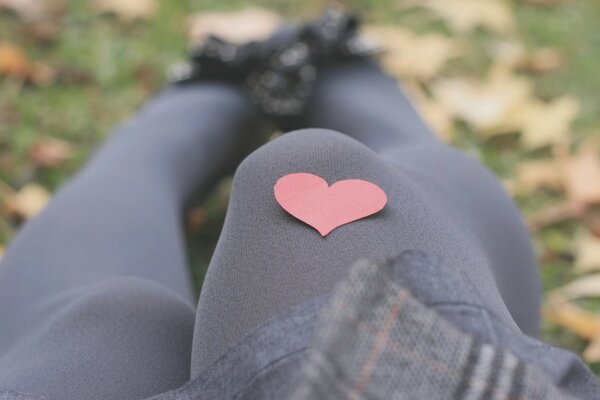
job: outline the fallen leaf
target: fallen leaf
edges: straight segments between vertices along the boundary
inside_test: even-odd
[[[517,113],[516,120],[520,122],[522,126],[521,141],[525,148],[531,150],[538,149],[549,145],[566,144],[570,143],[570,131],[572,123],[579,113],[580,107],[579,101],[571,97],[564,96],[549,103],[544,103],[540,101],[531,101],[523,105]]]
[[[439,101],[458,118],[463,120],[475,129],[477,133],[485,137],[490,137],[495,135],[514,131],[519,129],[520,120],[516,120],[515,116],[523,105],[531,100],[533,90],[531,82],[524,78],[516,76],[504,68],[498,68],[491,71],[490,75],[483,81],[478,81],[462,78],[453,78],[443,79],[433,84],[431,88],[435,98]]]
[[[528,3],[538,6],[547,7],[554,7],[564,2],[564,0],[527,0]]]
[[[451,112],[442,104],[436,100],[428,97],[423,91],[416,86],[408,82],[403,85],[403,88],[407,93],[424,119],[430,126],[435,134],[444,142],[449,143],[453,140],[455,132]]]
[[[206,210],[202,207],[197,207],[188,211],[186,221],[186,229],[188,233],[192,234],[197,232],[203,226],[206,221],[208,214]]]
[[[24,80],[33,82],[40,85],[49,83],[53,78],[53,71],[47,66],[40,64],[31,62],[20,48],[13,44],[6,42],[0,42],[0,75]]]
[[[582,355],[584,360],[589,363],[595,363],[600,361],[600,335],[591,340],[589,344],[586,347]]]
[[[592,339],[600,335],[600,315],[586,311],[577,306],[567,302],[557,302],[545,308],[543,314],[549,320],[573,332],[583,339]]]
[[[450,1],[446,0],[423,0],[414,4],[423,6],[438,14],[448,25],[450,29],[460,33],[468,33],[480,27],[496,33],[503,34],[512,33],[515,29],[515,23],[512,9],[507,2],[500,0],[454,0]]]
[[[520,195],[532,193],[541,188],[546,188],[559,191],[563,188],[564,181],[561,169],[562,164],[556,160],[550,159],[542,160],[527,161],[520,163],[517,167],[516,177],[514,187],[514,193]]]
[[[574,267],[577,272],[587,272],[595,270],[600,270],[600,239],[586,231],[583,233],[579,234],[576,240],[575,257],[575,262]]]
[[[46,137],[38,140],[32,147],[29,152],[29,157],[36,165],[44,167],[55,167],[63,163],[71,157],[73,153],[73,147],[68,142],[54,138]]]
[[[127,22],[131,22],[137,20],[148,20],[156,14],[157,10],[157,5],[156,0],[93,0],[92,4],[98,13],[108,13],[116,15],[120,19]]]
[[[508,67],[514,67],[520,63],[526,56],[526,50],[522,42],[514,40],[500,40],[502,41],[493,42],[488,49],[489,54],[496,64],[499,64]]]
[[[251,41],[259,41],[268,38],[275,30],[281,22],[281,17],[277,14],[269,10],[258,8],[248,8],[239,11],[231,12],[206,12],[195,14],[188,19],[189,28],[188,33],[191,43],[194,45],[201,43],[206,37],[212,34],[232,43],[239,44]]]
[[[46,12],[43,0],[0,0],[0,9],[4,9],[9,10],[20,16],[23,20],[38,20],[45,17]]]
[[[60,83],[72,85],[86,85],[92,83],[94,79],[92,72],[80,68],[68,66],[61,66],[55,70],[55,80]]]
[[[549,48],[543,48],[521,58],[518,63],[517,67],[522,70],[529,72],[538,73],[538,74],[551,72],[556,70],[563,66],[564,60],[562,53],[555,49]]]
[[[564,166],[565,172],[565,182],[567,195],[571,201],[587,205],[600,203],[600,150],[593,144],[590,143],[583,146],[574,156],[567,159]]]
[[[588,218],[584,221],[585,224],[587,229],[589,230],[592,235],[600,239],[600,213],[591,213]]]
[[[21,49],[14,45],[6,42],[0,42],[0,75],[3,75],[13,77],[18,77],[24,79],[28,79],[31,75],[33,71],[33,66],[32,64]]]
[[[0,180],[0,195],[4,197],[10,196],[16,193],[16,192],[11,186],[4,182],[5,181]]]
[[[530,215],[526,218],[527,224],[532,231],[538,230],[544,227],[582,216],[588,208],[580,203],[576,203],[569,201],[563,201],[542,209]]]
[[[9,196],[5,200],[5,208],[7,209],[7,213],[18,218],[25,219],[30,219],[37,215],[46,205],[50,198],[50,194],[46,189],[39,185],[34,183],[31,183],[26,185],[17,192]]]
[[[552,296],[556,298],[562,298],[566,300],[571,300],[588,297],[593,297],[600,296],[600,273],[589,275],[577,279],[559,288],[554,290]]]
[[[5,10],[11,11],[23,21],[23,32],[32,37],[37,41],[47,43],[56,40],[60,33],[61,27],[59,21],[64,14],[66,7],[62,0],[0,0],[0,11]]]
[[[458,41],[439,34],[434,33],[419,35],[404,29],[390,26],[371,26],[364,29],[366,35],[372,40],[381,44],[385,51],[382,57],[383,63],[390,72],[401,77],[412,77],[424,80],[428,80],[439,74],[440,70],[444,67],[448,60],[459,55],[462,51],[462,44]]]

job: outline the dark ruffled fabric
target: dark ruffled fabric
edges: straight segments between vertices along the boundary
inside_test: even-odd
[[[315,21],[301,25],[284,29],[265,42],[251,42],[241,46],[236,46],[215,36],[211,36],[199,47],[191,51],[190,60],[186,63],[174,66],[170,73],[172,81],[178,84],[212,80],[227,82],[242,86],[254,103],[268,116],[278,121],[280,125],[284,125],[287,118],[292,119],[302,113],[319,70],[322,66],[345,59],[367,57],[379,52],[378,48],[359,35],[360,24],[357,18],[336,9],[331,8],[326,10],[322,16]]]

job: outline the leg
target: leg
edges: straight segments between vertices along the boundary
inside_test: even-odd
[[[385,75],[377,64],[367,61],[355,61],[329,67],[320,73],[303,119],[304,126],[330,129],[341,132],[357,140],[377,152],[410,144],[427,142],[434,143],[437,139],[418,115],[408,98],[403,93],[396,80]]]
[[[54,398],[69,399],[95,398],[128,399],[140,398],[181,384],[189,378],[189,357],[193,319],[192,296],[180,221],[183,207],[195,194],[204,193],[238,156],[240,141],[261,123],[252,106],[236,89],[224,85],[206,84],[169,90],[150,103],[137,117],[120,128],[86,168],[56,196],[44,212],[24,228],[11,244],[0,268],[0,371],[0,388],[28,391]]]
[[[385,75],[376,64],[365,61],[357,61],[331,67],[320,75],[305,117],[305,125],[341,131],[358,140],[394,164],[421,171],[442,170],[449,176],[445,184],[451,184],[469,194],[464,200],[463,207],[450,208],[448,212],[459,212],[460,224],[467,225],[482,238],[479,244],[488,255],[496,283],[514,319],[526,334],[536,336],[539,329],[541,292],[537,264],[529,236],[516,207],[499,188],[495,182],[491,183],[489,193],[477,187],[480,181],[496,181],[494,177],[474,162],[463,161],[463,155],[447,156],[453,153],[442,146],[436,146],[437,141],[410,103],[395,80]],[[433,145],[433,151],[423,145]],[[497,208],[492,206],[501,203]]]
[[[514,206],[489,172],[460,153],[431,141],[408,146],[401,158],[404,162],[390,162],[355,140],[336,132],[312,129],[287,134],[267,144],[245,159],[236,172],[228,212],[221,236],[206,276],[197,311],[192,358],[192,376],[197,376],[226,350],[250,330],[274,315],[283,312],[292,306],[327,292],[344,276],[349,266],[360,257],[388,258],[410,248],[431,251],[443,256],[456,274],[462,277],[483,306],[514,329],[518,329],[505,305],[494,280],[493,267],[503,260],[493,258],[499,254],[487,250],[496,246],[512,254],[506,258],[520,263],[513,268],[533,268],[530,244]],[[323,239],[317,232],[290,216],[277,204],[273,195],[273,186],[279,177],[294,172],[307,172],[319,175],[330,184],[343,179],[358,178],[377,183],[388,195],[389,203],[381,213],[339,228]],[[429,160],[428,168],[413,163],[415,159]],[[486,219],[481,223],[477,221],[482,215]],[[515,245],[507,250],[503,245]]]

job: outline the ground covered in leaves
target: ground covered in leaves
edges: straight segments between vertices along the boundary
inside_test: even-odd
[[[419,109],[442,139],[461,148],[496,171],[521,208],[530,227],[540,260],[545,296],[543,339],[579,353],[600,374],[600,85],[598,66],[600,59],[600,3],[596,0],[347,0],[344,5],[360,12],[367,22],[366,34],[388,47],[383,61],[388,71],[401,79]],[[19,226],[40,211],[56,189],[78,169],[115,124],[133,113],[143,100],[163,85],[165,67],[184,56],[187,41],[200,40],[210,30],[216,30],[236,41],[267,34],[280,18],[315,15],[325,4],[316,0],[301,1],[264,0],[253,3],[264,10],[242,10],[245,2],[230,0],[160,2],[153,0],[0,0],[0,254]],[[205,204],[189,213],[188,224],[193,271],[199,283],[214,246],[225,212],[228,190],[226,181]]]

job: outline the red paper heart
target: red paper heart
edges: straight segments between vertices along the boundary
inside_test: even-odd
[[[323,237],[339,226],[358,220],[378,212],[387,204],[387,197],[384,191],[378,186],[365,180],[356,179],[340,180],[329,187],[325,180],[318,176],[308,173],[293,173],[282,177],[277,181],[274,187],[275,198],[282,208],[295,217],[316,229]]]

